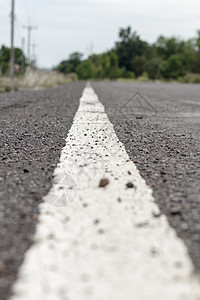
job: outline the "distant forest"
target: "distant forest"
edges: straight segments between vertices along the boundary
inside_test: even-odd
[[[0,77],[8,75],[9,71],[10,52],[10,48],[5,46],[6,45],[2,45],[0,49]],[[23,52],[20,48],[15,48],[15,69],[16,73],[20,73],[21,70],[23,57],[25,57],[24,53]]]
[[[197,36],[186,41],[179,38],[173,37],[167,38],[163,36],[159,36],[155,43],[151,44],[141,39],[135,30],[134,33],[129,25],[127,28],[120,28],[118,39],[113,48],[106,52],[101,54],[92,54],[87,59],[83,59],[83,54],[78,52],[72,53],[67,60],[63,60],[55,69],[65,74],[74,73],[78,76],[78,79],[117,79],[121,78],[143,80],[143,81],[147,80],[177,80],[181,82],[189,82],[200,83],[200,29],[197,33]]]

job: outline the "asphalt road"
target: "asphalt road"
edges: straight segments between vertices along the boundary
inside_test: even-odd
[[[148,184],[153,190],[155,199],[161,210],[168,218],[170,224],[176,231],[179,237],[184,240],[197,272],[200,272],[200,135],[200,85],[134,83],[94,82],[92,84],[101,101],[105,107],[106,111],[119,139],[123,142],[129,155]],[[69,129],[78,106],[80,96],[85,85],[84,81],[67,85],[68,86],[38,91],[27,91],[0,95],[0,236],[0,292],[2,300],[8,299],[11,286],[16,277],[17,270],[22,262],[25,251],[30,247],[38,218],[38,205],[42,200],[42,196],[48,192],[51,186],[52,173],[57,163]]]
[[[101,101],[105,107],[110,120],[114,127],[119,139],[123,142],[130,157],[136,165],[146,182],[153,190],[153,194],[160,209],[168,218],[170,224],[176,231],[179,237],[185,242],[195,267],[196,271],[200,273],[200,85],[172,84],[134,83],[108,83],[94,83],[93,86]]]
[[[65,139],[71,126],[74,115],[78,107],[80,99],[85,83],[70,84],[65,87],[61,87],[39,91],[27,91],[0,95],[0,296],[1,300],[7,299],[10,292],[10,288],[16,277],[16,273],[22,261],[25,251],[30,247],[38,216],[38,205],[42,200],[42,196],[46,194],[51,186],[52,173],[59,159],[61,149],[65,144]]]

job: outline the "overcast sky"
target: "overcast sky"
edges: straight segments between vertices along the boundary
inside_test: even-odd
[[[84,55],[103,52],[113,47],[114,43],[118,38],[118,32],[120,27],[125,27],[131,25],[132,29],[137,31],[141,38],[150,42],[154,42],[160,34],[167,36],[174,35],[186,39],[196,36],[196,30],[200,28],[200,0],[15,0],[15,14],[16,18],[15,25],[15,45],[20,47],[22,38],[27,36],[27,31],[21,27],[28,24],[28,20],[39,29],[32,31],[32,42],[38,45],[36,50],[38,58],[38,63],[40,67],[51,67],[56,65],[62,60],[67,58],[70,53],[77,51],[84,53]],[[4,44],[9,46],[10,42],[10,28],[9,19],[11,0],[0,0],[0,45]]]

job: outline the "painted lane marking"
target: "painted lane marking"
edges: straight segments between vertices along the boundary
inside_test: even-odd
[[[118,139],[101,103],[91,87],[87,85],[80,100],[80,105],[66,140],[66,144],[61,153],[60,162],[54,172],[53,187],[40,206],[40,216],[33,245],[26,254],[15,285],[12,300],[58,300],[62,299],[79,300],[89,299],[94,300],[153,300],[157,299],[172,300],[195,300],[200,299],[200,288],[198,279],[193,275],[193,267],[183,242],[176,236],[175,232],[169,225],[165,216],[161,215],[158,207],[154,201],[151,190],[146,184],[126,152],[124,146]],[[102,178],[108,179],[109,183],[104,187],[98,187]]]

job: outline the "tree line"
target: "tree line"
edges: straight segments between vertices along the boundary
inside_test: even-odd
[[[123,78],[134,79],[169,80],[177,80],[185,82],[200,82],[200,29],[197,33],[197,37],[191,39],[185,40],[179,38],[173,37],[168,38],[163,36],[159,36],[155,43],[151,44],[141,39],[135,30],[134,33],[129,25],[127,28],[121,28],[119,31],[118,40],[112,49],[102,54],[92,54],[87,59],[83,59],[83,54],[78,52],[72,53],[67,60],[64,60],[57,65],[55,69],[65,74],[72,73],[76,73],[79,79],[114,79]]]
[[[0,76],[4,76],[8,75],[9,70],[10,54],[10,48],[5,46],[6,45],[2,45],[0,49]],[[23,52],[20,48],[16,48],[14,49],[15,59],[15,70],[16,74],[20,74],[22,70],[23,65],[22,64],[23,60],[25,57],[24,53]]]

